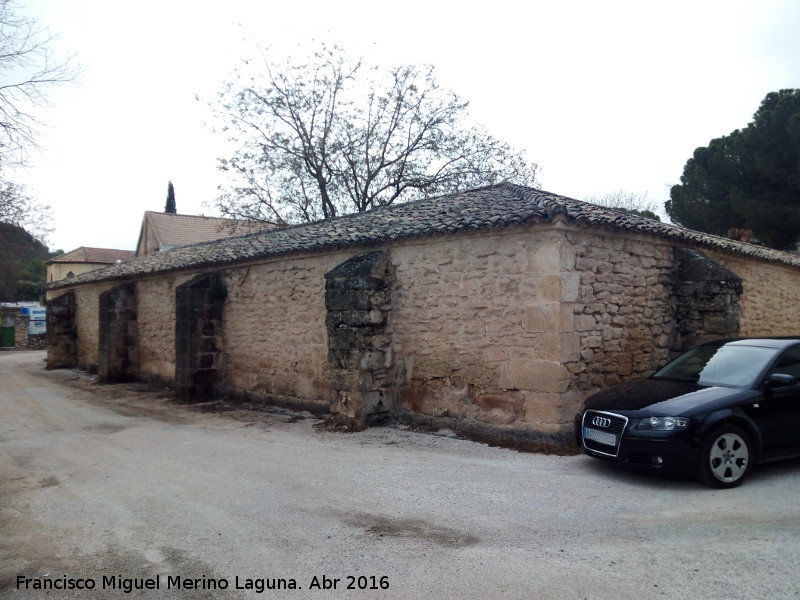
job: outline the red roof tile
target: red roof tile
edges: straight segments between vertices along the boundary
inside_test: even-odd
[[[149,223],[160,246],[165,247],[176,247],[254,233],[267,228],[276,227],[272,224],[263,222],[239,221],[231,219],[149,211],[145,211],[145,221]]]
[[[80,247],[76,249],[48,260],[47,263],[80,263],[103,264],[115,264],[119,261],[125,262],[135,257],[135,252],[126,250],[111,249],[103,248]]]

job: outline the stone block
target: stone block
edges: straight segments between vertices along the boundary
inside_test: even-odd
[[[502,424],[508,423],[522,418],[524,414],[524,402],[522,399],[505,396],[491,395],[482,395],[475,398],[474,405],[481,410],[484,414],[478,416],[484,421]]]
[[[597,318],[593,315],[580,314],[575,317],[575,331],[580,332],[594,331],[597,326]]]
[[[200,336],[198,347],[200,352],[206,352],[210,353],[219,351],[218,340],[216,336]]]
[[[332,390],[341,391],[345,391],[357,389],[358,385],[358,378],[356,374],[348,370],[339,369],[335,369],[331,371],[330,380],[330,386]]]
[[[509,356],[507,348],[492,346],[485,350],[485,354],[484,354],[486,362],[495,362],[508,360]]]
[[[414,367],[418,377],[426,379],[441,379],[451,376],[453,372],[453,367],[447,359],[440,357],[427,357],[419,356],[414,363]]]
[[[578,302],[581,286],[581,273],[573,272],[562,273],[561,280],[561,300],[565,302]]]
[[[354,277],[338,280],[337,279],[335,285],[341,289],[364,290],[370,290],[374,291],[387,289],[388,283],[384,277],[370,276],[364,277]]]
[[[560,333],[561,353],[560,360],[563,362],[570,362],[579,361],[581,358],[581,338],[578,333],[570,332]]]
[[[539,360],[522,361],[518,360],[512,360],[501,366],[499,387],[506,390],[513,389],[528,390],[536,392],[551,392],[558,393],[565,392],[570,382],[570,375],[567,369],[559,362]]]
[[[385,369],[389,367],[391,363],[391,353],[378,349],[371,349],[367,350],[361,354],[360,367],[361,369],[369,371],[379,369]]]
[[[560,407],[561,398],[560,394],[552,393],[535,393],[527,395],[524,405],[524,417],[525,421],[539,424],[542,423],[559,423],[562,419]]]
[[[207,369],[212,369],[214,366],[216,354],[212,353],[206,354],[200,354],[198,357],[198,369],[202,370]]]
[[[524,316],[523,327],[527,332],[553,332],[560,330],[561,318],[561,304],[556,302],[547,302],[526,307]]]
[[[352,327],[358,327],[382,325],[386,319],[386,313],[376,309],[368,310],[328,310],[326,317],[326,325],[329,327],[337,327],[341,325],[346,325]]]
[[[328,310],[335,311],[366,310],[371,309],[373,305],[371,292],[367,290],[335,289],[327,289],[325,293],[325,305]]]
[[[552,272],[561,270],[561,263],[560,244],[556,242],[548,244],[541,244],[528,248],[527,253],[528,262],[527,267],[528,272]]]
[[[535,335],[535,342],[536,355],[539,359],[549,361],[561,361],[561,335],[557,332],[546,332]]]
[[[560,273],[549,273],[540,275],[536,290],[537,298],[543,301],[560,302],[562,298],[562,277]]]
[[[337,350],[361,349],[368,346],[367,340],[370,332],[364,328],[357,328],[344,325],[328,330],[328,345],[330,349]]]
[[[583,341],[583,347],[594,349],[599,348],[602,346],[603,339],[599,336],[587,336]]]

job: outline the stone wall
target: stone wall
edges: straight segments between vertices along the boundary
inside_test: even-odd
[[[15,331],[14,348],[18,350],[40,350],[45,348],[47,344],[46,334],[29,334],[30,316],[26,315],[17,315],[14,317]]]
[[[75,297],[74,291],[68,291],[48,300],[47,305],[46,323],[47,331],[47,369],[77,367],[77,321]]]
[[[700,251],[687,248],[676,248],[674,252],[675,258],[675,279],[673,287],[675,326],[675,334],[672,346],[673,353],[677,355],[698,344],[721,338],[734,337],[740,335],[740,297],[743,291],[741,278]]]
[[[191,272],[161,277],[141,279],[137,284],[137,300],[139,351],[139,362],[140,376],[145,380],[166,385],[174,385],[176,358],[175,331],[176,325],[176,289],[197,274]]]
[[[740,334],[744,336],[777,335],[793,335],[800,334],[800,314],[793,308],[800,297],[800,277],[797,269],[774,263],[741,257],[703,248],[702,252],[737,275],[741,278],[743,291],[740,301]]]
[[[564,433],[563,423],[573,417],[564,412],[561,397],[569,385],[569,374],[562,363],[576,345],[570,313],[563,308],[562,299],[575,286],[572,275],[564,272],[564,233],[559,226],[537,225],[534,233],[525,228],[438,237],[393,246],[390,259],[396,274],[388,330],[393,337],[398,411],[406,419],[421,421],[432,420],[479,433],[488,427],[510,437],[524,431],[550,436]]]
[[[223,354],[225,335],[223,312],[228,291],[219,273],[209,273],[198,277],[176,288],[175,356],[176,360],[175,375],[176,395],[179,400],[186,402],[200,402],[213,400],[220,386],[224,365]]]
[[[571,376],[568,392],[564,399],[570,405],[568,412],[576,413],[583,398],[600,388],[615,385],[626,379],[645,376],[669,359],[674,330],[673,277],[673,249],[669,244],[650,238],[586,230],[568,233],[569,250],[568,269],[574,269],[579,277],[578,295],[569,304],[574,315],[575,330],[579,337],[578,356],[566,363]]]
[[[227,392],[252,400],[267,400],[274,403],[324,410],[330,406],[331,379],[328,361],[325,296],[325,274],[353,256],[354,252],[293,257],[223,271],[228,297],[224,308],[225,335],[225,373],[224,382]]]
[[[387,407],[403,420],[507,437],[568,441],[573,417],[585,397],[597,389],[653,372],[680,343],[676,316],[681,302],[693,302],[694,292],[677,302],[675,247],[669,240],[635,233],[580,227],[557,219],[553,223],[518,226],[392,242],[383,248],[360,248],[271,259],[203,272],[220,278],[227,294],[215,336],[215,391],[239,398],[338,412],[355,418]],[[742,294],[738,301],[742,334],[800,333],[800,322],[791,307],[800,290],[800,273],[795,269],[744,257],[702,251],[742,279]],[[176,295],[179,287],[202,273],[194,272],[146,276],[135,282],[139,378],[174,385],[176,381]],[[326,281],[342,298],[361,294],[341,277],[348,260],[381,250],[380,271],[388,294],[363,307],[365,323],[380,328],[363,336],[335,329],[355,321],[336,300],[326,305]],[[77,367],[94,368],[98,365],[100,294],[122,282],[68,287],[74,295]],[[340,348],[339,332],[358,344]],[[696,329],[701,334],[711,333],[702,319]],[[349,397],[366,403],[350,410]],[[374,275],[371,269],[361,285]]]
[[[359,255],[345,262],[326,274],[325,302],[327,311],[326,321],[328,344],[328,359],[331,375],[331,421],[352,429],[360,429],[372,423],[395,415],[395,400],[393,392],[394,366],[391,338],[387,333],[387,322],[391,309],[393,274],[389,268],[386,252],[372,252]]]
[[[67,290],[60,290],[48,299],[48,313],[52,302],[58,304],[57,299],[65,293],[73,293],[75,298],[70,300],[69,304],[74,316],[69,332],[63,334],[69,337],[74,345],[70,350],[74,355],[73,364],[68,365],[92,372],[97,372],[99,363],[100,331],[99,298],[100,294],[114,287],[113,283],[76,286]],[[59,333],[55,331],[50,339],[50,347],[54,344]],[[48,315],[48,335],[50,335],[50,319]],[[48,368],[58,368],[51,364],[48,358]]]
[[[104,383],[113,383],[135,381],[138,377],[138,326],[136,286],[133,282],[117,286],[99,295],[99,320],[100,318],[98,369],[99,380]]]

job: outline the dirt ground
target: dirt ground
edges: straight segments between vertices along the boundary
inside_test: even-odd
[[[70,370],[43,371],[43,352],[0,352],[0,595],[1,599],[188,598],[341,598],[462,599],[789,598],[800,597],[800,504],[800,460],[757,468],[743,487],[724,491],[707,489],[692,481],[624,472],[588,457],[545,455],[489,446],[449,434],[384,427],[351,434],[326,431],[312,415],[281,410],[244,410],[225,405],[184,406],[173,402],[171,392],[135,385],[98,386],[90,376]]]

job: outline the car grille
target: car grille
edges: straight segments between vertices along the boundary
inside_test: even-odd
[[[603,411],[588,410],[584,413],[582,425],[582,441],[584,448],[606,456],[614,457],[618,455],[621,438],[628,421],[627,417]]]

